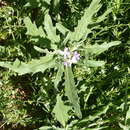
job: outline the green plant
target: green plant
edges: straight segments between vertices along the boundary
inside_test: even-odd
[[[41,25],[38,29],[35,24],[36,23],[32,23],[29,17],[26,17],[24,20],[25,25],[27,28],[27,32],[26,34],[31,36],[31,41],[38,42],[42,43],[41,42],[45,45],[47,40],[51,41],[50,42],[50,47],[47,48],[49,49],[42,49],[36,46],[35,47],[36,50],[42,52],[46,56],[44,56],[39,59],[34,59],[27,63],[21,62],[17,59],[14,63],[8,62],[0,62],[0,66],[8,68],[16,72],[21,75],[29,73],[33,73],[34,74],[41,71],[43,74],[46,69],[54,68],[59,70],[56,77],[55,86],[56,87],[59,94],[63,94],[60,96],[67,96],[69,102],[71,107],[67,107],[71,110],[72,110],[74,115],[80,117],[78,118],[82,118],[79,101],[78,92],[76,89],[74,78],[72,70],[72,66],[66,66],[64,70],[63,63],[62,56],[59,55],[58,50],[59,49],[68,46],[72,51],[75,50],[79,51],[81,56],[81,59],[78,65],[78,62],[77,65],[84,69],[88,67],[98,67],[104,65],[104,61],[97,61],[93,60],[93,56],[99,55],[101,53],[107,50],[111,47],[120,44],[120,42],[118,41],[107,43],[102,44],[100,45],[96,44],[92,45],[87,42],[86,39],[88,35],[92,32],[95,27],[96,26],[89,27],[88,25],[94,24],[98,25],[97,23],[101,22],[102,21],[107,17],[105,16],[111,12],[110,8],[109,10],[108,10],[102,15],[98,17],[93,20],[93,16],[98,12],[101,7],[100,0],[95,0],[97,1],[93,1],[87,9],[85,9],[84,14],[78,22],[78,24],[76,28],[75,26],[74,32],[70,31],[63,26],[62,24],[58,23],[56,23],[56,27],[53,26],[51,18],[47,11],[44,18],[44,26],[45,32],[42,27]],[[67,118],[63,118],[62,112],[60,113],[56,111],[57,109],[55,107],[59,107],[64,107],[62,102],[64,102],[58,98],[57,101],[56,106],[54,107],[54,110],[55,115],[58,120],[64,127],[64,128],[67,127],[67,121],[69,118],[68,112],[64,113],[66,117]],[[58,91],[58,85],[61,80],[62,80],[62,75],[64,71],[65,77],[64,79],[66,84],[62,83],[65,88],[64,93],[62,92],[63,90]],[[64,37],[63,43],[62,41],[61,43],[60,35],[55,33],[57,28],[62,35],[61,38]],[[66,36],[64,35],[67,34]]]
[[[85,2],[84,0],[79,1],[73,0],[59,1],[61,0],[52,0],[48,1],[44,0],[27,0],[27,3],[21,8],[25,11],[21,17],[17,17],[17,21],[21,21],[21,22],[15,22],[16,31],[13,31],[13,35],[7,37],[11,39],[8,41],[14,44],[12,46],[0,46],[1,54],[1,60],[0,65],[2,68],[2,87],[0,91],[1,99],[2,104],[0,105],[2,114],[6,124],[11,124],[19,129],[20,125],[33,129],[41,126],[40,130],[53,129],[75,129],[114,129],[127,128],[129,111],[128,107],[129,105],[129,92],[128,88],[124,88],[128,71],[128,67],[127,63],[123,57],[129,57],[128,50],[129,46],[124,44],[129,39],[127,34],[124,40],[124,36],[128,31],[127,17],[125,18],[126,22],[121,19],[123,13],[127,13],[122,5],[123,5],[123,1],[116,1],[112,2],[98,0],[94,0]],[[11,23],[8,26],[7,30],[13,30]],[[124,101],[125,101],[124,110],[121,111],[122,107]],[[17,27],[17,23],[23,27]],[[86,8],[85,4],[90,6]],[[66,7],[64,12],[63,7]],[[6,82],[3,82],[5,77]],[[4,24],[3,28],[7,26]],[[26,35],[24,34],[26,28]],[[115,4],[114,8],[111,7]],[[4,90],[2,89],[8,87]]]

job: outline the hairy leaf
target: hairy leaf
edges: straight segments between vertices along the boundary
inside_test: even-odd
[[[65,127],[66,125],[67,120],[68,122],[69,117],[68,112],[70,109],[70,107],[65,105],[64,104],[62,100],[60,95],[57,95],[57,102],[53,110],[53,113],[55,113],[55,115],[58,121]]]
[[[82,117],[81,110],[80,112],[80,107],[79,100],[76,87],[75,85],[74,78],[71,68],[72,67],[66,67],[65,70],[65,93],[73,107],[77,116],[80,118]]]
[[[27,63],[21,62],[17,59],[16,61],[12,63],[13,62],[0,62],[0,66],[3,67],[7,68],[14,71],[15,72],[16,72],[20,75],[26,74],[29,73],[44,72],[46,69],[51,68],[55,66],[55,59],[53,59],[53,55],[49,55],[49,54],[45,56],[40,58],[41,59],[34,59],[31,61]]]
[[[56,28],[64,35],[68,32],[70,31],[61,24],[60,23],[56,23]]]
[[[24,19],[24,23],[27,29],[27,30],[26,34],[32,36],[32,39],[30,39],[36,42],[38,41],[38,40],[37,36],[41,37],[45,37],[45,34],[41,26],[38,28],[37,27],[35,23],[32,23],[32,22],[29,17],[27,17]]]
[[[113,8],[109,8],[109,10],[108,8],[106,12],[105,10],[105,13],[103,15],[99,16],[97,20],[96,21],[97,23],[101,22],[107,18],[106,16],[110,13],[111,13],[112,9]]]
[[[99,44],[89,45],[86,46],[86,51],[89,53],[93,54],[98,55],[107,50],[111,47],[114,46],[118,45],[122,42],[118,41],[112,41],[114,42],[106,43],[106,42],[100,45]]]
[[[45,35],[44,30],[43,32],[41,25],[40,28],[37,28],[36,24],[34,22],[33,24],[29,17],[26,17],[24,20],[25,25],[27,29],[27,30],[26,34],[33,36],[39,36],[44,37]]]
[[[64,70],[64,69],[63,65],[59,65],[58,68],[58,70],[55,81],[54,80],[54,85],[56,89],[57,87],[57,86],[61,80]]]
[[[70,38],[71,41],[77,41],[81,40],[85,35],[85,38],[87,34],[90,33],[90,30],[87,28],[90,23],[92,22],[92,18],[95,13],[98,12],[98,11],[101,7],[100,1],[102,0],[93,0],[88,8],[86,9],[84,14],[82,18],[78,21],[78,25],[75,29],[74,32],[71,33]]]
[[[47,35],[48,39],[50,39],[52,43],[57,43],[61,40],[60,39],[59,35],[56,34],[56,27],[53,26],[51,18],[49,14],[47,13],[46,13],[44,22],[45,28]]]
[[[102,0],[93,0],[90,5],[86,10],[85,8],[84,14],[78,22],[78,24],[76,28],[75,26],[74,32],[72,32],[65,28],[63,25],[57,24],[57,29],[65,35],[67,31],[68,32],[69,32],[67,36],[66,37],[63,42],[64,44],[65,45],[68,41],[69,40],[73,42],[74,41],[76,42],[80,40],[84,41],[88,35],[90,33],[91,33],[93,28],[87,28],[89,27],[87,26],[92,24],[101,22],[106,19],[106,17],[112,10],[111,8],[106,10],[105,13],[104,13],[96,19],[96,21],[93,20],[93,18],[94,14],[98,12],[101,7],[100,1]]]

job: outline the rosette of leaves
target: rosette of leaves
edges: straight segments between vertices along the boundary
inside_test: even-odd
[[[69,49],[75,50],[79,50],[81,54],[81,59],[78,64],[82,67],[99,67],[104,65],[105,63],[104,61],[100,61],[92,60],[93,59],[92,55],[96,56],[109,49],[110,47],[115,46],[120,44],[120,41],[113,41],[109,43],[104,43],[100,44],[100,45],[96,43],[92,45],[90,44],[86,44],[86,40],[89,34],[93,31],[94,27],[95,26],[89,27],[89,25],[93,25],[92,24],[96,26],[101,22],[106,19],[106,17],[111,11],[111,9],[109,9],[101,15],[95,18],[94,17],[96,13],[100,10],[102,6],[100,3],[101,0],[93,0],[90,5],[89,7],[84,10],[84,14],[78,22],[78,25],[75,27],[73,32],[68,29],[65,27],[60,23],[56,23],[54,27],[51,17],[47,11],[44,17],[44,28],[43,26],[37,27],[37,26],[34,21],[33,23],[29,17],[25,17],[24,22],[27,29],[26,35],[30,36],[30,41],[32,41],[34,45],[34,48],[41,53],[44,53],[44,56],[43,56],[38,59],[33,59],[27,63],[23,62],[18,59],[17,59],[13,62],[5,61],[7,62],[3,61],[0,62],[0,66],[3,67],[7,68],[21,75],[32,73],[32,74],[40,72],[44,73],[47,69],[53,68],[57,69],[57,73],[55,77],[54,84],[54,86],[57,90],[58,95],[57,96],[57,101],[52,112],[53,114],[54,112],[55,117],[61,124],[63,128],[66,128],[70,126],[68,125],[67,127],[67,122],[70,118],[72,116],[68,114],[69,110],[73,111],[73,115],[82,118],[82,113],[80,108],[80,104],[79,100],[78,91],[76,87],[73,72],[72,70],[73,66],[65,67],[64,66],[62,62],[62,58],[57,54],[58,50],[67,46],[71,48]],[[64,87],[65,85],[64,91],[60,90],[58,90],[58,86],[60,82],[61,82]],[[65,105],[65,101],[61,98],[66,95],[69,103],[69,106]],[[107,106],[104,111],[100,114],[93,117],[93,119],[95,119],[108,110],[108,106]],[[89,119],[91,122],[91,116]],[[62,76],[65,75],[64,77]]]

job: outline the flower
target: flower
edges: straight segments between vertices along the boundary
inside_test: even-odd
[[[62,55],[63,55],[64,59],[63,65],[64,64],[67,68],[67,66],[71,66],[73,62],[74,63],[77,63],[80,58],[80,54],[76,51],[72,52],[68,49],[70,48],[66,48],[65,46],[64,51],[59,51],[59,54]]]
[[[72,63],[78,63],[76,62],[80,59],[80,55],[76,50],[74,53],[73,51],[73,56],[71,60],[72,60]]]
[[[64,59],[68,59],[71,58],[71,51],[70,53],[69,48],[65,48],[64,51]]]

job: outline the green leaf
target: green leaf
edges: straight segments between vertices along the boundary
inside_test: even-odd
[[[0,53],[4,53],[5,53],[6,47],[5,46],[1,46],[0,44]],[[3,54],[0,54],[1,55]]]
[[[37,130],[66,130],[63,128],[61,128],[53,126],[52,127],[48,126],[44,126],[42,127],[41,127]]]
[[[26,0],[27,2],[28,3],[24,5],[24,7],[28,7],[35,8],[43,6],[45,6],[44,2],[48,4],[50,4],[51,0]]]
[[[48,3],[46,4],[50,4],[51,0],[42,0],[42,1]]]
[[[37,27],[35,23],[32,23],[32,22],[29,17],[25,17],[27,18],[24,18],[24,23],[27,29],[26,35],[27,34],[33,36],[38,36],[45,37],[45,34],[41,26],[38,28]]]
[[[94,14],[98,12],[101,7],[100,1],[102,0],[92,0],[91,4],[90,5],[86,10],[85,8],[84,14],[78,22],[78,24],[76,28],[75,26],[74,32],[69,31],[69,30],[62,25],[58,23],[57,25],[56,23],[56,27],[63,35],[67,34],[66,38],[64,39],[63,44],[66,45],[66,44],[69,40],[73,42],[76,42],[81,40],[82,42],[86,40],[86,37],[89,36],[87,35],[91,33],[93,28],[88,28],[88,25],[95,24],[93,23],[98,23],[106,19],[106,16],[112,11],[111,7],[109,10],[108,8],[106,12],[105,10],[105,13],[98,17],[95,22],[94,22],[93,18]],[[69,32],[68,34],[66,33]]]
[[[43,126],[38,129],[39,130],[66,130],[63,128],[61,128],[53,126],[52,127],[50,126]]]
[[[32,39],[30,40],[37,42],[38,40],[37,36],[41,37],[45,37],[45,34],[41,26],[38,28],[37,27],[35,23],[32,23],[32,22],[29,17],[25,17],[27,18],[24,18],[24,23],[27,29],[27,30],[26,34],[32,36]]]
[[[0,62],[0,66],[3,67],[7,68],[13,71],[19,73],[17,74],[21,75],[29,73],[44,72],[46,69],[51,68],[55,66],[55,58],[54,60],[53,55],[51,55],[47,54],[46,56],[42,57],[39,59],[34,59],[31,61],[27,63],[21,62],[17,59],[14,63],[10,62]]]
[[[105,62],[103,61],[97,61],[91,60],[87,60],[86,63],[87,66],[90,67],[99,67],[105,65]]]
[[[109,108],[110,104],[106,105],[108,106],[103,106],[103,107],[99,109],[101,110],[99,110],[95,113],[92,115],[91,115],[87,118],[80,121],[78,122],[81,123],[89,121],[93,121],[98,118],[100,118],[101,115],[106,113]]]
[[[37,130],[55,130],[55,129],[49,126],[44,126],[42,127],[41,127]]]
[[[108,16],[108,14],[112,12],[112,8],[108,8],[110,9],[106,9],[108,10],[106,11],[105,12],[103,15],[99,16],[97,20],[96,19],[96,23],[97,23],[101,22],[107,18],[106,16]]]
[[[126,114],[126,120],[125,118],[126,122],[129,118],[130,119],[130,106]]]
[[[120,128],[122,128],[124,130],[129,130],[129,127],[124,125],[120,123],[119,124]]]
[[[65,70],[65,93],[69,100],[69,101],[72,105],[76,114],[80,119],[82,116],[80,109],[80,107],[78,95],[74,80],[74,77],[72,72],[71,67],[66,67]]]
[[[107,126],[105,127],[93,128],[88,128],[84,130],[104,130],[102,129],[107,128]]]
[[[101,7],[100,1],[102,0],[93,0],[90,5],[85,11],[84,15],[82,17],[78,22],[78,26],[73,30],[75,31],[71,33],[70,38],[71,41],[78,41],[82,39],[82,38],[87,36],[91,31],[87,28],[89,24],[93,23],[92,22],[92,18],[95,13],[98,12],[98,11]]]
[[[54,80],[54,85],[57,90],[57,87],[59,83],[61,80],[64,70],[64,66],[63,65],[59,65],[58,68],[58,70],[55,81]]]
[[[97,111],[94,115],[90,115],[89,118],[90,121],[96,120],[95,119],[100,117],[102,114],[106,114],[107,110],[109,109],[109,105],[102,107],[101,109]]]
[[[39,52],[42,53],[48,53],[52,54],[52,52],[50,52],[46,49],[43,49],[37,46],[34,46],[34,49]]]
[[[45,28],[47,35],[48,39],[50,39],[52,43],[56,43],[60,42],[60,38],[59,35],[56,34],[56,27],[53,26],[51,18],[49,14],[47,13],[46,13],[44,22]]]
[[[98,55],[107,50],[111,47],[114,46],[118,45],[122,42],[118,41],[112,41],[114,42],[106,43],[106,42],[100,45],[99,44],[89,45],[86,46],[85,51],[89,52],[87,53]]]
[[[61,24],[60,23],[56,23],[56,27],[63,35],[68,34],[66,33],[70,31],[69,30]]]
[[[89,93],[88,91],[87,96],[84,96],[84,99],[85,103],[84,108],[85,108],[89,98],[93,91],[94,87],[95,86],[91,86],[89,89]]]
[[[66,125],[67,120],[68,122],[69,117],[68,112],[70,109],[70,107],[65,105],[64,104],[62,100],[60,95],[57,95],[57,102],[53,110],[53,113],[55,113],[55,116],[57,119],[63,126],[64,128]]]
[[[40,6],[40,3],[37,2],[37,0],[25,0],[28,2],[23,6],[26,7],[30,7],[35,8]]]

